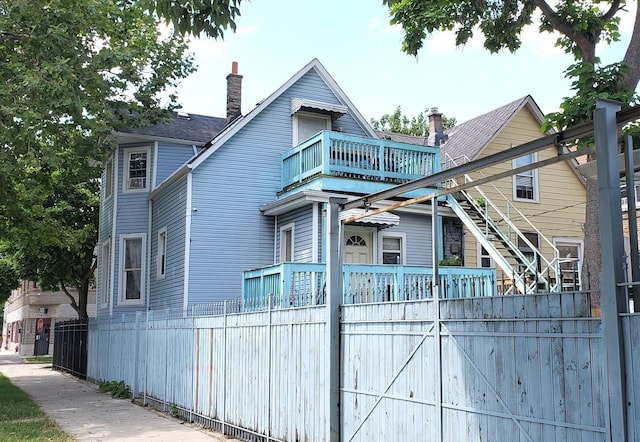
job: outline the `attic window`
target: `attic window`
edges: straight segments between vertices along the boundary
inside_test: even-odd
[[[190,120],[190,118],[189,114],[185,112],[179,111],[178,113],[177,111],[177,116],[179,119]]]
[[[331,119],[336,119],[343,115],[348,113],[348,110],[346,106],[339,104],[335,104],[300,98],[291,98],[291,115],[295,114],[300,111],[312,112],[331,115]]]

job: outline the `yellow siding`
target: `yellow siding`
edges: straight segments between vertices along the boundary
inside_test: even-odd
[[[555,238],[570,238],[584,240],[583,228],[585,215],[586,193],[585,188],[568,164],[563,161],[538,170],[538,181],[539,197],[537,202],[514,201],[513,177],[509,177],[481,186],[482,191],[506,214],[508,204],[500,193],[528,218],[550,242]],[[495,138],[481,154],[481,158],[542,137],[537,121],[528,109],[524,107]],[[477,247],[475,238],[468,231],[465,236],[465,264],[469,266],[477,266]],[[495,174],[512,169],[512,163],[508,162],[485,169],[482,173],[472,174],[474,179]],[[520,219],[521,217],[510,210],[511,218],[521,231],[532,231],[531,227]],[[538,161],[557,156],[557,150],[552,147],[536,153]],[[543,254],[549,256],[551,248],[541,241]],[[470,193],[475,193],[472,188]]]

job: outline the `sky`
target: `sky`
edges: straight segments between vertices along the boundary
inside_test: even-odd
[[[515,54],[506,51],[492,55],[481,46],[483,42],[479,33],[463,48],[455,48],[453,32],[435,33],[430,35],[416,58],[401,52],[402,31],[399,26],[390,26],[388,10],[380,0],[325,0],[321,1],[281,0],[245,0],[240,5],[241,16],[236,19],[237,32],[227,31],[223,40],[205,38],[195,39],[189,44],[199,70],[182,81],[176,91],[184,112],[221,117],[226,117],[226,77],[231,71],[232,62],[238,62],[238,73],[242,75],[242,111],[245,115],[260,101],[272,93],[311,60],[317,58],[367,120],[391,113],[400,105],[403,114],[411,118],[435,106],[446,116],[455,118],[460,123],[530,94],[545,113],[557,111],[563,98],[571,94],[569,80],[564,78],[564,72],[573,59],[554,46],[555,37],[539,33],[536,26],[529,26],[522,35],[523,45]],[[623,14],[621,28],[623,41],[598,49],[598,54],[604,63],[621,61],[633,27],[635,2],[630,2],[629,11]]]

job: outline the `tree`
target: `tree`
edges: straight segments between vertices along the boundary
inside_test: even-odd
[[[202,33],[214,38],[223,37],[225,29],[230,28],[234,31],[236,30],[235,18],[240,15],[239,6],[241,0],[202,0],[195,2],[188,0],[155,0],[147,3],[147,7],[150,12],[155,13],[167,22],[172,24],[176,32],[181,35],[190,35],[198,36]]]
[[[375,130],[387,131],[395,133],[418,136],[424,137],[428,137],[429,133],[428,110],[423,111],[417,116],[410,119],[401,113],[401,106],[398,106],[393,114],[385,114],[378,120],[372,118],[370,122]],[[443,129],[448,129],[456,125],[456,119],[442,116]]]
[[[158,30],[158,17],[149,13],[150,4],[146,1],[116,0],[0,0],[0,143],[0,238],[15,251],[12,265],[23,278],[37,279],[46,288],[77,288],[81,297],[76,306],[79,317],[86,317],[86,298],[95,263],[92,251],[97,240],[97,206],[99,170],[97,164],[110,149],[114,130],[157,122],[166,117],[166,110],[177,106],[176,97],[166,91],[194,69],[183,38],[179,34],[162,38]]]
[[[405,32],[402,49],[407,53],[416,56],[428,34],[436,30],[455,30],[456,45],[464,45],[478,30],[485,38],[484,47],[493,54],[504,48],[514,53],[521,45],[520,34],[525,26],[532,23],[534,11],[541,12],[540,32],[559,33],[556,44],[577,61],[567,69],[566,74],[572,81],[573,96],[565,98],[561,105],[562,112],[548,115],[544,128],[555,128],[560,130],[592,119],[592,114],[597,98],[619,99],[626,107],[638,101],[634,92],[640,79],[640,7],[636,11],[634,30],[622,61],[606,66],[601,66],[596,51],[598,43],[609,44],[620,40],[619,28],[620,14],[624,9],[624,0],[612,0],[605,2],[596,2],[565,0],[550,4],[543,0],[490,1],[486,0],[438,0],[426,2],[419,0],[382,0],[390,8],[391,22],[400,24]],[[589,288],[595,290],[599,289],[599,274],[601,269],[597,199],[593,198],[594,203],[586,204],[585,227],[585,262],[582,273],[589,276]],[[597,183],[590,178],[587,182],[587,195],[597,195]]]

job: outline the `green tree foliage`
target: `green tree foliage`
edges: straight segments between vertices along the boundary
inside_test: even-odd
[[[385,131],[402,134],[424,137],[428,137],[429,133],[428,110],[421,112],[418,116],[410,118],[402,114],[401,106],[398,106],[392,114],[385,114],[378,120],[372,118],[370,122],[375,130]],[[449,118],[443,115],[442,118],[443,129],[447,129],[456,125],[456,118]]]
[[[203,33],[214,38],[224,37],[224,30],[231,28],[232,32],[236,30],[235,18],[240,15],[239,5],[241,0],[201,0],[197,1],[189,0],[150,0],[145,3],[149,11],[154,12],[168,23],[172,24],[176,32],[181,35],[192,35],[199,36]]]
[[[14,266],[22,278],[38,280],[44,288],[77,288],[81,298],[76,305],[80,317],[86,317],[86,297],[94,266],[93,249],[97,240],[99,171],[96,166],[110,149],[114,130],[157,122],[166,117],[166,109],[177,106],[176,97],[167,91],[194,69],[182,36],[174,35],[164,38],[159,33],[157,16],[149,13],[149,5],[143,1],[119,0],[0,0],[0,143],[0,237],[15,253]]]
[[[576,60],[566,71],[566,76],[572,80],[571,88],[574,95],[564,98],[561,107],[562,111],[548,115],[544,129],[554,128],[561,130],[576,124],[591,120],[596,98],[605,98],[621,101],[624,107],[637,102],[636,90],[640,77],[640,7],[636,13],[634,30],[623,59],[616,63],[606,66],[601,65],[596,53],[598,43],[608,44],[619,41],[620,14],[624,13],[625,0],[612,0],[597,2],[586,0],[560,0],[554,3],[548,3],[543,0],[464,0],[460,1],[448,0],[423,1],[419,0],[382,0],[390,8],[391,22],[400,24],[405,32],[402,49],[409,54],[417,55],[427,35],[437,30],[454,30],[456,35],[456,45],[464,45],[478,30],[485,38],[484,47],[492,53],[505,49],[513,52],[521,46],[520,34],[525,26],[532,23],[534,11],[538,10],[541,14],[540,32],[559,33],[556,44]],[[589,288],[595,290],[599,289],[600,257],[599,230],[597,200],[591,198],[586,206],[585,235],[585,264],[582,275],[589,275]],[[587,195],[596,195],[596,182],[592,179],[587,179]]]

